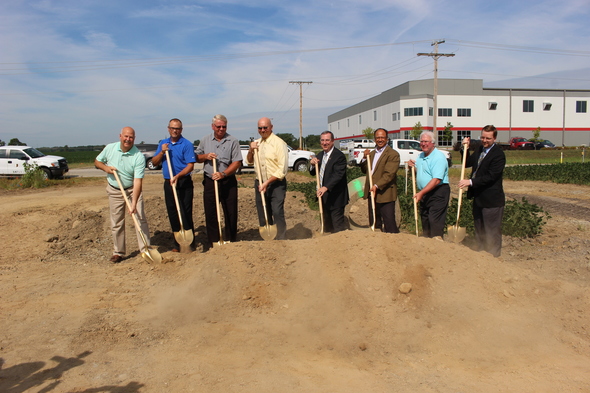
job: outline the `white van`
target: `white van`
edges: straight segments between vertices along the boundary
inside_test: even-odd
[[[0,146],[0,176],[18,177],[25,174],[25,163],[31,165],[36,164],[39,168],[43,170],[47,177],[50,179],[63,176],[69,170],[66,158],[57,156],[47,155],[34,148],[26,146]]]

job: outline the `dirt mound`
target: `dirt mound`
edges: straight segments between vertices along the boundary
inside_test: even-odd
[[[137,245],[130,222],[127,227],[131,257],[116,265],[107,262],[112,248],[104,186],[88,193],[62,215],[53,210],[66,196],[49,192],[28,208],[13,208],[2,215],[0,239],[7,245],[0,259],[0,295],[2,301],[0,391],[23,392],[32,389],[60,392],[212,392],[337,391],[341,392],[590,391],[590,323],[587,260],[578,261],[587,245],[588,233],[576,230],[568,220],[553,219],[547,235],[535,240],[507,244],[504,258],[496,259],[465,247],[407,234],[392,235],[360,230],[313,238],[318,227],[317,214],[308,210],[299,193],[287,193],[288,241],[260,242],[251,188],[240,188],[240,242],[185,255],[167,251],[172,239],[163,205],[160,180],[145,186],[148,220],[165,264],[149,264],[136,254]],[[197,188],[194,218],[199,239],[204,239],[204,219]],[[6,241],[9,229],[13,238],[27,239],[27,248]],[[568,250],[575,250],[577,259],[568,259]]]

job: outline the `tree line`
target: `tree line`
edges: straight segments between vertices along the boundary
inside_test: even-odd
[[[99,151],[103,149],[105,145],[93,145],[77,146],[71,147],[67,145],[62,146],[46,147],[39,148],[45,151]],[[321,147],[320,142],[320,135],[308,135],[303,138],[304,146],[307,149],[316,149]],[[290,133],[277,133],[276,135],[282,139],[291,147],[295,149],[299,148],[299,139]],[[7,143],[0,139],[0,146],[26,146],[27,143],[22,142],[17,138],[13,138]],[[249,145],[251,141],[249,140],[239,140],[240,145]],[[196,140],[193,142],[194,146],[198,146],[201,140]],[[142,140],[139,144],[146,144]]]

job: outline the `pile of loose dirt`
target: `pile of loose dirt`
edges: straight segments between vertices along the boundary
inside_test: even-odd
[[[36,390],[72,392],[135,392],[286,391],[395,392],[581,391],[590,390],[590,301],[587,283],[580,278],[587,273],[587,261],[567,260],[566,265],[547,267],[561,253],[587,251],[588,233],[568,226],[568,221],[553,218],[549,233],[537,239],[508,242],[504,258],[496,259],[463,246],[404,234],[394,235],[358,230],[314,238],[318,226],[317,213],[309,211],[299,193],[287,193],[288,241],[260,242],[252,189],[240,189],[240,241],[204,252],[182,254],[166,251],[171,240],[159,182],[145,186],[148,219],[166,263],[151,266],[137,254],[116,265],[107,262],[111,247],[105,194],[101,193],[71,208],[63,217],[53,213],[52,193],[30,208],[16,208],[2,215],[1,230],[13,229],[13,236],[24,238],[35,225],[38,231],[29,253],[10,243],[0,261],[0,293],[4,317],[0,325],[2,352],[0,391],[12,392]],[[196,232],[204,230],[203,212],[195,202]],[[138,249],[131,225],[127,225],[130,250]],[[550,236],[559,231],[571,231],[558,238]],[[56,236],[51,242],[46,233]]]

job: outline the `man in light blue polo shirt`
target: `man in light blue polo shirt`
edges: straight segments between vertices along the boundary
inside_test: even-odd
[[[113,172],[116,170],[126,193],[131,200],[130,214],[136,213],[148,244],[150,240],[148,223],[145,214],[142,195],[142,184],[145,167],[145,158],[134,144],[135,132],[132,127],[126,127],[121,130],[120,141],[107,145],[95,159],[95,166],[107,173],[108,184],[106,190],[109,197],[111,228],[114,245],[114,251],[110,261],[114,263],[120,263],[126,253],[125,242],[125,207],[126,203]],[[140,235],[136,230],[140,252],[146,251]]]
[[[164,185],[165,200],[169,219],[173,233],[180,231],[180,222],[173,193],[172,186],[176,186],[184,230],[189,231],[194,231],[193,216],[193,205],[194,187],[191,175],[196,161],[193,144],[182,136],[182,122],[177,118],[169,120],[168,130],[171,137],[161,141],[155,155],[152,159],[153,164],[157,166],[162,165],[162,172],[165,180]],[[169,173],[165,152],[169,151],[173,174]],[[180,248],[179,244],[175,240],[172,252],[178,252]]]
[[[417,172],[417,186],[420,191],[413,196],[420,204],[420,209],[423,232],[423,236],[442,240],[446,220],[446,216],[450,195],[450,189],[448,175],[448,163],[444,153],[435,148],[434,132],[429,131],[423,131],[420,136],[420,146],[422,151],[416,161],[410,159],[409,163],[410,167],[416,166]]]

